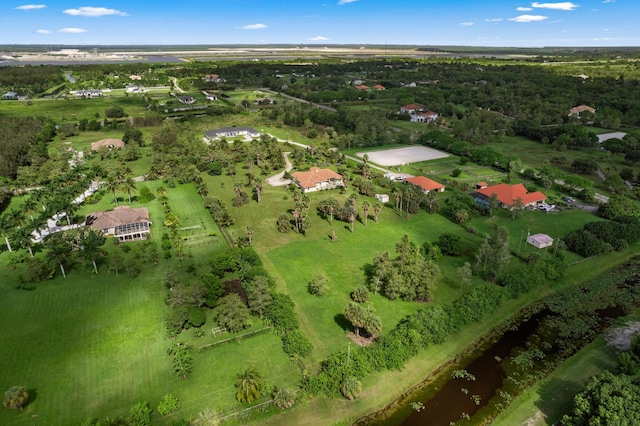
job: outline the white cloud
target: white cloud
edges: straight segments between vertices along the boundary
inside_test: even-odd
[[[615,0],[604,0],[603,3],[611,3],[615,2]]]
[[[315,41],[328,41],[329,39],[329,38],[322,36],[318,36],[311,38],[308,40]]]
[[[537,22],[542,21],[548,19],[548,17],[540,15],[521,15],[513,18],[509,18],[510,21],[519,22]]]
[[[515,9],[520,12],[532,11],[534,9],[530,7],[519,7]]]
[[[40,4],[39,5],[33,4],[29,4],[27,5],[23,5],[16,7],[15,8],[15,9],[20,10],[37,10],[41,9],[46,8],[46,5]]]
[[[249,30],[254,30],[263,29],[267,28],[267,25],[261,23],[257,23],[255,24],[251,24],[239,27],[235,27],[238,29]]]
[[[357,1],[359,0],[339,0],[338,5],[343,5],[356,2]]]
[[[462,26],[473,26],[474,24],[474,22],[463,22],[459,24]]]
[[[51,31],[43,29],[37,29],[35,32],[39,34],[50,34],[51,32]]]
[[[97,17],[111,15],[123,16],[127,16],[126,13],[115,9],[111,9],[102,7],[80,7],[73,9],[67,9],[63,11],[63,13],[74,16]]]
[[[64,28],[59,30],[59,32],[66,33],[83,33],[88,31],[85,29],[78,28],[74,28],[70,27],[72,28]]]
[[[546,3],[532,2],[531,7],[535,8],[539,8],[559,10],[571,11],[579,7],[579,6],[571,2]]]
[[[502,18],[489,18],[484,20],[487,22],[500,22],[504,19]]]

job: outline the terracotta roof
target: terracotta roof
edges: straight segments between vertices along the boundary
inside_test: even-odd
[[[484,188],[478,189],[477,188],[476,193],[484,195],[490,198],[492,194],[496,194],[498,202],[511,207],[519,197],[523,204],[526,205],[545,200],[546,196],[542,193],[537,191],[529,194],[523,184],[510,185],[502,183]]]
[[[364,85],[359,85],[354,87],[358,90],[368,90],[369,88],[368,86]]]
[[[99,141],[98,141],[91,144],[91,149],[92,151],[96,151],[103,147],[114,148],[121,148],[125,146],[124,142],[122,140],[116,139],[104,139]]]
[[[104,212],[100,211],[92,213],[87,216],[85,223],[90,226],[99,229],[111,228],[123,225],[145,222],[151,223],[148,211],[145,207],[133,208],[129,206],[118,206],[112,211],[108,211]]]
[[[425,191],[438,190],[446,187],[440,183],[427,178],[423,176],[415,176],[417,177],[406,178],[405,181],[413,184],[420,187]]]
[[[593,113],[597,110],[594,108],[584,104],[571,108],[570,110],[570,114],[580,114],[581,112],[588,111],[592,113]]]
[[[407,110],[423,110],[424,108],[425,107],[419,104],[413,103],[414,104],[410,104],[402,106],[402,109]]]
[[[374,89],[379,90],[384,90],[386,89],[385,86],[381,85],[376,85],[375,84]]]
[[[316,167],[312,167],[308,172],[295,172],[291,174],[301,187],[306,188],[311,188],[315,187],[319,183],[328,181],[334,179],[342,179],[341,175],[329,169],[321,169]]]

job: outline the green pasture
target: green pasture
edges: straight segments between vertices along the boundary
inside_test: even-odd
[[[77,121],[83,118],[90,119],[96,119],[96,114],[98,115],[98,119],[103,118],[106,109],[113,106],[121,106],[128,115],[133,116],[144,115],[146,112],[146,105],[141,97],[107,96],[101,98],[85,99],[76,99],[70,96],[68,99],[33,99],[26,101],[4,101],[0,102],[0,117],[15,117],[36,116],[49,117],[59,122]]]

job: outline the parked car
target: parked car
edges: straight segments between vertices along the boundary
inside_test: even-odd
[[[562,197],[562,200],[567,203],[574,203],[575,201],[576,200],[571,197],[570,197],[564,196],[566,197]]]

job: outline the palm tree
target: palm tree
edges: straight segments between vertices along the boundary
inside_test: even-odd
[[[5,214],[6,215],[0,216],[0,230],[4,237],[6,246],[9,252],[13,252],[9,241],[8,234],[13,228],[13,224],[9,215]]]
[[[30,198],[26,199],[22,206],[22,208],[30,217],[33,223],[34,219],[33,214],[37,209],[38,207],[37,205],[37,201],[32,197],[28,197]]]
[[[190,424],[194,426],[218,426],[220,423],[219,417],[219,413],[210,408],[206,408],[198,413],[198,414],[195,418],[191,419]]]
[[[379,214],[382,208],[382,205],[378,202],[373,205],[373,206],[375,217],[375,221],[377,224],[378,220]]]
[[[32,258],[34,257],[33,252],[31,247],[33,243],[32,238],[33,229],[30,227],[25,226],[25,227],[18,228],[13,232],[13,238],[17,245],[28,250]]]
[[[235,385],[237,389],[236,397],[238,401],[243,402],[241,403],[248,402],[249,403],[258,398],[264,386],[261,374],[254,367],[250,367],[238,375]]]
[[[19,228],[25,221],[25,219],[22,211],[16,209],[12,209],[7,212],[7,213],[13,226],[17,226]]]
[[[364,215],[364,219],[365,225],[366,227],[368,224],[368,219],[369,211],[371,207],[371,204],[367,201],[365,200],[362,205]]]
[[[115,204],[118,205],[118,201],[116,195],[117,190],[119,189],[120,183],[115,176],[111,175],[110,174],[107,178],[105,186],[106,186],[107,190],[113,194],[114,198]]]
[[[398,210],[402,211],[402,194],[403,196],[402,190],[398,188],[399,189],[394,190],[393,195],[395,199],[395,203],[396,209],[400,209]]]
[[[54,264],[58,264],[64,278],[66,278],[65,264],[68,265],[69,259],[72,249],[69,243],[63,237],[61,233],[54,233],[45,240],[45,246],[47,249],[47,258]]]
[[[131,204],[131,194],[132,192],[137,190],[135,181],[130,177],[128,177],[123,180],[121,186],[125,193],[126,192],[128,196],[129,204]]]
[[[86,261],[90,261],[94,268],[95,273],[98,274],[98,271],[96,261],[98,257],[104,255],[104,251],[101,247],[105,242],[105,237],[101,231],[90,227],[84,227],[80,232],[78,236],[79,238],[80,256]]]
[[[352,301],[347,305],[343,314],[346,319],[351,322],[354,327],[355,332],[357,337],[359,335],[359,329],[363,327],[366,318],[365,311],[360,304]]]
[[[245,229],[247,234],[249,245],[250,247],[252,243],[253,228],[250,226],[246,226]]]
[[[262,182],[258,180],[255,184],[255,191],[257,199],[257,200],[258,205],[261,201],[262,193],[263,185],[262,187]]]

